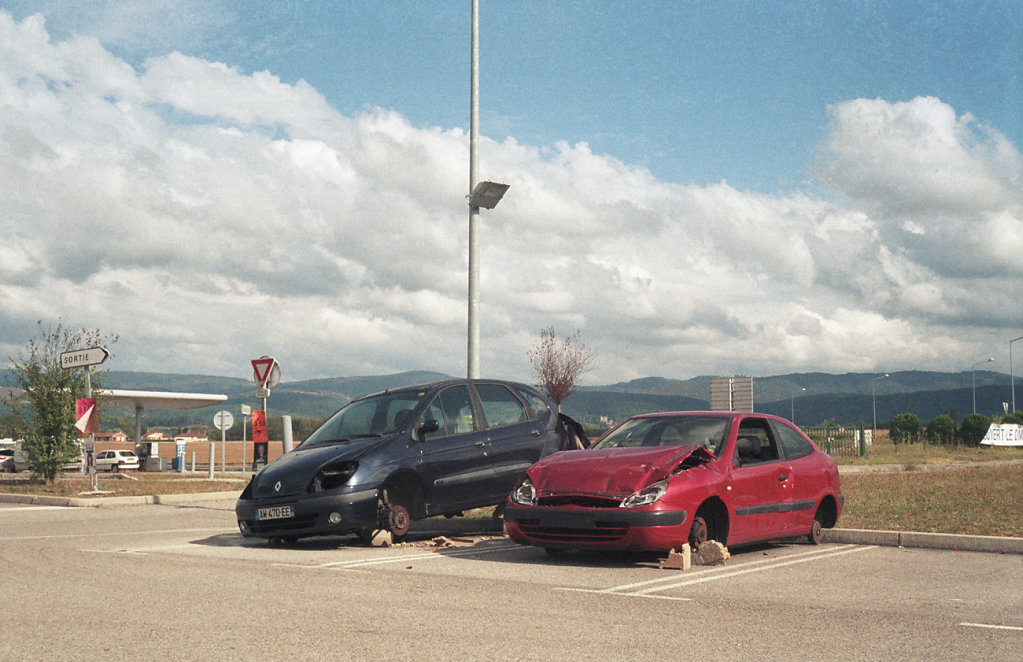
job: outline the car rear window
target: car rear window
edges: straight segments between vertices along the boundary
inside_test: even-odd
[[[498,384],[478,384],[476,388],[489,427],[497,427],[522,422],[528,420],[527,412],[519,399],[505,386]]]
[[[774,422],[775,430],[783,448],[786,459],[794,459],[808,455],[813,452],[813,446],[807,441],[795,430],[784,424],[779,422]]]

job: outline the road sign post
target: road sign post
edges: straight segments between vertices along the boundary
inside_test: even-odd
[[[88,435],[84,445],[92,450],[87,452],[80,471],[91,473],[93,492],[99,492],[98,479],[94,464],[94,441],[95,425],[99,422],[95,412],[95,402],[92,398],[91,379],[91,366],[102,364],[109,356],[109,351],[101,346],[64,352],[59,355],[59,361],[62,369],[83,368],[85,373],[85,399],[91,401],[91,411],[85,413],[78,411],[77,420],[79,424],[84,420],[89,421],[85,424],[91,426],[88,430],[83,426],[80,430]]]
[[[228,410],[220,410],[214,416],[214,426],[221,430],[222,436],[221,452],[222,468],[222,472],[226,472],[226,430],[230,428],[234,422],[233,416]],[[213,478],[212,453],[211,456],[211,465],[209,478]]]
[[[254,373],[254,379],[257,390],[257,396],[263,399],[262,411],[253,412],[252,419],[254,448],[253,469],[257,470],[266,464],[268,457],[268,448],[267,425],[268,421],[267,402],[271,389],[279,382],[281,375],[281,369],[275,358],[265,355],[258,359],[251,360]],[[257,424],[260,428],[257,435]]]

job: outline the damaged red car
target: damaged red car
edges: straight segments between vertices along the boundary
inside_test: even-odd
[[[518,544],[541,546],[552,552],[568,549],[637,550],[664,551],[687,542],[695,546],[710,539],[728,545],[807,536],[811,543],[820,544],[823,529],[835,526],[844,505],[836,463],[793,424],[781,418],[764,414],[728,412],[675,412],[634,416],[613,427],[587,450],[555,453],[532,465],[510,494],[505,511],[506,533]]]

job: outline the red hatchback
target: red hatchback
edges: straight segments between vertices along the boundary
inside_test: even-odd
[[[712,539],[729,546],[774,539],[808,536],[811,542],[820,543],[822,529],[835,526],[844,505],[836,463],[793,424],[781,418],[764,414],[727,412],[675,412],[634,416],[611,429],[588,450],[554,453],[531,466],[510,495],[505,512],[506,531],[516,543],[546,547],[550,552],[563,549],[666,550],[688,542],[695,545]]]

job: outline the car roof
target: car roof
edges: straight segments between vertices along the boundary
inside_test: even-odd
[[[507,380],[483,378],[470,379],[464,378],[452,378],[454,379],[440,380],[426,383],[405,385],[390,388],[374,393],[365,395],[354,399],[358,400],[390,393],[412,390],[434,390],[448,386],[471,383],[473,384],[490,383],[494,383],[517,387],[524,387],[535,391],[536,389],[525,384]]]

